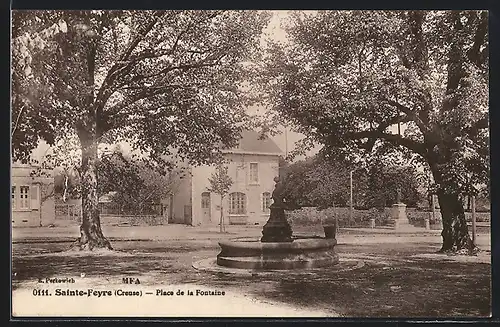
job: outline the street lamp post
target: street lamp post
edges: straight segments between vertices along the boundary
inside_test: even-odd
[[[471,203],[471,212],[472,218],[471,216],[472,222],[472,241],[474,246],[478,245],[477,244],[476,237],[476,205],[475,196],[472,196]]]
[[[349,215],[350,221],[352,221],[353,215],[353,170],[350,170],[350,194],[349,211]]]

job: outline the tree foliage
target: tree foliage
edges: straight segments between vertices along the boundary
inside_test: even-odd
[[[415,168],[411,166],[395,166],[375,165],[370,168],[365,176],[367,185],[367,189],[364,195],[364,205],[371,208],[379,208],[388,207],[397,202],[397,190],[399,189],[401,193],[401,202],[410,207],[415,207],[419,202],[423,198],[419,192],[419,186],[417,181]]]
[[[153,204],[159,204],[170,195],[176,192],[181,179],[185,177],[186,173],[183,169],[177,168],[164,173],[158,171],[150,168],[141,162],[136,161],[125,155],[120,151],[114,151],[108,155],[104,156],[100,159],[98,167],[99,179],[99,196],[113,192],[112,193],[111,201],[130,212],[141,214]]]
[[[286,28],[290,42],[270,46],[262,84],[268,92],[270,102],[279,116],[292,122],[308,139],[324,145],[324,151],[350,157],[368,156],[384,148],[394,149],[408,156],[414,155],[431,170],[435,184],[434,189],[440,201],[443,220],[443,251],[472,248],[460,198],[477,191],[476,186],[489,182],[488,114],[488,13],[479,11],[318,11],[318,12],[293,12]],[[393,133],[389,127],[400,124],[406,128],[400,133]]]
[[[21,138],[29,137],[31,131],[52,145],[55,139],[74,133],[89,119],[97,122],[95,133],[98,140],[115,142],[121,137],[150,154],[150,159],[161,161],[161,156],[176,147],[180,155],[196,162],[206,163],[217,149],[208,144],[231,143],[246,118],[243,108],[243,94],[239,88],[245,74],[244,61],[253,58],[260,30],[266,21],[266,14],[250,11],[241,12],[225,11],[53,11],[35,12],[15,11],[13,15],[13,96],[21,102],[13,104],[13,121],[17,118],[18,110],[25,108],[13,136]],[[37,144],[36,139],[25,140],[15,139],[13,151],[16,158],[25,159]]]
[[[346,205],[348,200],[349,184],[349,171],[347,166],[337,162],[332,163],[319,156],[315,156],[290,164],[284,172],[284,177],[283,181],[284,187],[284,192],[287,202],[300,206],[305,206],[330,207],[334,205],[339,206]]]
[[[346,207],[350,205],[350,170],[353,174],[353,206],[363,208],[381,208],[392,205],[396,200],[396,188],[401,186],[402,201],[409,206],[415,206],[420,199],[420,195],[418,189],[420,185],[416,177],[415,167],[399,165],[389,165],[381,160],[371,162],[369,166],[357,169],[344,161],[332,161],[319,154],[305,160],[296,162],[289,165],[284,172],[284,187],[287,200],[301,206],[315,206],[321,209],[334,206]]]

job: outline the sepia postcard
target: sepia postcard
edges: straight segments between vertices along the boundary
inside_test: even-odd
[[[49,317],[266,318],[482,318],[491,316],[491,267],[489,121],[489,47],[488,10],[405,11],[357,10],[11,10],[11,319]]]

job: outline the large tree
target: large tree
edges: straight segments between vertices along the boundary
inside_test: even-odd
[[[133,148],[142,151],[145,162],[154,168],[169,165],[164,159],[175,147],[176,155],[192,164],[208,163],[220,157],[219,146],[233,146],[246,119],[241,86],[247,65],[258,48],[262,29],[269,17],[265,12],[247,11],[93,11],[14,11],[12,17],[13,51],[12,55],[13,123],[12,131],[14,159],[26,160],[40,138],[52,145],[66,138],[76,138],[81,158],[78,169],[80,175],[83,215],[78,247],[82,249],[112,248],[101,229],[98,206],[98,175],[99,143],[113,143],[125,138]]]
[[[474,186],[489,183],[488,117],[488,13],[480,11],[320,11],[316,12],[296,12],[291,14],[286,28],[289,39],[287,43],[276,43],[270,46],[264,85],[269,90],[271,103],[279,114],[290,121],[311,140],[324,145],[324,152],[341,152],[347,155],[352,154],[370,155],[374,147],[390,147],[406,154],[415,154],[431,170],[443,218],[442,251],[473,250],[473,245],[469,236],[461,198],[476,191]],[[398,123],[402,126],[400,133],[392,131],[390,127]]]

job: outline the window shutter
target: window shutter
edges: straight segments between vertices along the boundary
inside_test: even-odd
[[[34,210],[39,210],[40,208],[39,190],[39,186],[37,185],[33,185],[30,187],[31,195],[31,209]]]
[[[239,182],[243,184],[247,184],[248,176],[248,171],[246,163],[243,162],[241,165],[241,167],[242,173],[241,173]]]
[[[263,193],[260,193],[259,195],[260,201],[259,201],[261,209],[261,212],[265,212],[264,207],[264,202],[263,202],[264,200]]]
[[[15,185],[13,185],[11,189],[12,191],[12,198],[11,196],[12,202],[11,200],[12,209],[16,209],[18,207],[16,207],[18,195],[17,194],[17,189]]]

